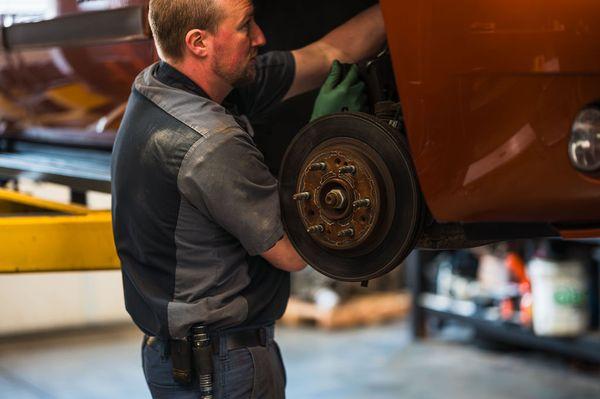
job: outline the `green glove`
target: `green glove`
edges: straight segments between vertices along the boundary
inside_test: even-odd
[[[343,73],[342,66],[339,61],[335,60],[330,73],[322,87],[314,105],[313,112],[310,121],[326,115],[344,110],[356,112],[363,109],[367,100],[364,82],[360,81],[357,64],[352,66],[344,78]]]

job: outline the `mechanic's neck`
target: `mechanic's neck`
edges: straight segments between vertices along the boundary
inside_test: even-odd
[[[203,64],[192,62],[186,62],[186,60],[181,60],[183,61],[174,63],[169,62],[171,65],[189,78],[201,88],[208,96],[211,100],[219,104],[221,104],[230,92],[232,91],[233,87],[221,77],[216,74],[207,64]]]

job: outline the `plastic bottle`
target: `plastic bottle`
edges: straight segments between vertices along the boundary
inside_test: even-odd
[[[545,336],[574,336],[579,335],[587,331],[589,327],[589,316],[587,308],[588,288],[584,264],[580,261],[569,256],[566,243],[549,241],[542,244],[528,265],[531,282],[533,306],[533,328],[536,335]]]

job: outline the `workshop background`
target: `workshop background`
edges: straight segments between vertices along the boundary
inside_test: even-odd
[[[567,242],[547,240],[523,240],[462,251],[415,252],[393,272],[370,283],[367,289],[356,283],[337,283],[309,269],[293,277],[291,301],[277,334],[287,369],[287,396],[292,399],[319,398],[335,399],[448,398],[600,398],[599,264],[600,246],[595,242]],[[141,335],[124,310],[120,273],[116,270],[25,274],[0,274],[0,399],[150,398],[142,373],[140,355]],[[270,41],[263,50],[292,49],[311,42],[373,2],[358,0],[283,2],[275,0],[255,0],[257,21]],[[316,93],[310,93],[281,105],[274,113],[254,122],[257,140],[273,173],[277,173],[287,142],[306,124]],[[20,178],[2,182],[9,189],[65,204],[72,204],[73,193],[65,186]],[[88,190],[83,197],[89,208],[97,210],[110,209],[110,195]]]

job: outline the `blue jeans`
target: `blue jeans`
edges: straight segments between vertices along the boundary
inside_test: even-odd
[[[279,348],[273,337],[273,328],[270,327],[266,346],[260,346],[243,348],[227,351],[226,346],[226,340],[222,340],[218,352],[213,355],[215,374],[213,380],[213,386],[216,399],[281,399],[285,398],[286,375]],[[197,383],[186,386],[181,385],[172,378],[172,363],[168,353],[166,343],[161,340],[153,338],[149,340],[145,338],[142,345],[142,363],[145,377],[153,399],[200,399],[200,393]]]

